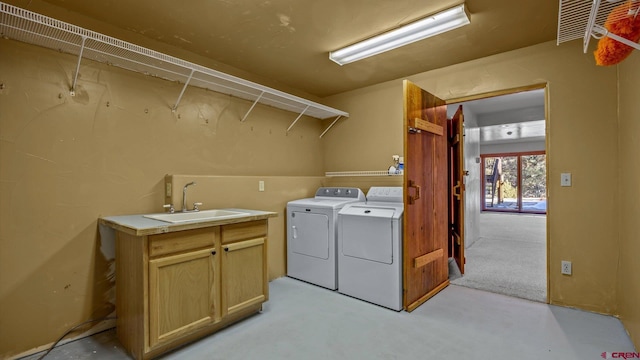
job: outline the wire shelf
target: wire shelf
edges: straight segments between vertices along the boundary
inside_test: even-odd
[[[346,177],[367,176],[403,176],[403,173],[395,173],[391,174],[386,170],[379,171],[354,171],[332,172],[325,172],[325,177]]]
[[[607,36],[640,50],[640,45],[629,40],[608,32],[604,26],[604,24],[612,10],[624,2],[629,4],[629,12],[626,16],[640,16],[637,11],[640,6],[640,0],[595,0],[591,1],[587,0],[560,0],[557,40],[557,44],[582,38],[583,40],[583,51],[587,53],[590,40],[592,37],[598,39],[603,36]],[[625,15],[621,15],[610,19],[614,21],[622,19]]]
[[[171,81],[179,82],[188,85],[204,88],[243,99],[285,110],[320,119],[348,117],[348,113],[305,99],[174,57],[48,17],[4,3],[0,2],[0,35],[7,38],[43,47],[78,56],[78,65],[71,89],[73,93],[76,83],[80,60],[84,58]],[[181,97],[181,93],[173,108],[177,108]]]

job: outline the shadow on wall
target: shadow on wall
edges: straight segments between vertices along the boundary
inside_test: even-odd
[[[108,257],[101,251],[103,243],[100,235],[96,231],[98,221],[94,221],[53,254],[27,277],[21,280],[0,299],[0,309],[21,309],[21,311],[2,311],[2,326],[16,333],[31,334],[30,338],[50,339],[50,343],[39,347],[33,352],[44,350],[60,336],[73,327],[87,320],[107,317],[115,311],[114,257]],[[28,339],[21,340],[5,336],[0,340],[0,359],[9,354],[16,354],[29,346]],[[66,337],[66,341],[116,326],[114,321],[92,323],[81,327]],[[29,319],[38,319],[38,323],[26,320],[24,313],[31,313]],[[76,314],[77,318],[69,318],[69,314]],[[91,237],[97,241],[87,242]]]

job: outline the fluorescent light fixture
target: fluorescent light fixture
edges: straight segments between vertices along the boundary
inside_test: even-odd
[[[346,64],[388,51],[420,40],[452,30],[470,23],[469,16],[463,3],[447,10],[434,14],[420,20],[363,41],[329,53],[329,58],[340,65]]]

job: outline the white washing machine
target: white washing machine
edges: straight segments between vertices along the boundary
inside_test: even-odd
[[[344,206],[339,213],[338,226],[338,266],[339,270],[338,281],[338,292],[398,311],[402,310],[402,266],[403,262],[402,253],[403,223],[403,187],[372,187],[367,194],[367,201],[363,203],[354,203]]]
[[[364,193],[359,188],[342,188],[324,187],[317,190],[314,198],[301,199],[288,202],[287,207],[287,275],[291,277],[333,290],[337,290],[337,258],[336,254],[337,222],[339,210],[349,203],[366,201]]]

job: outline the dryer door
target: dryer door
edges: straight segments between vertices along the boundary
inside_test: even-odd
[[[305,255],[322,259],[329,259],[329,217],[324,214],[300,211],[292,211],[290,220],[291,242],[289,245],[294,253]]]
[[[358,207],[354,206],[344,212],[340,212],[340,229],[339,235],[342,246],[340,250],[344,256],[353,257],[388,264],[393,264],[393,216],[395,212],[393,209]]]

